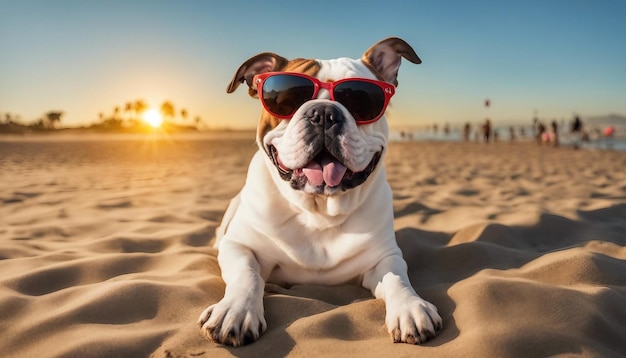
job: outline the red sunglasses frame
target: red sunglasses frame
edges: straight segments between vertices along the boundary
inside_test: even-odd
[[[299,77],[307,79],[313,83],[314,91],[311,99],[316,99],[320,89],[325,89],[329,92],[331,100],[335,101],[334,94],[334,88],[341,83],[350,82],[365,82],[373,84],[381,88],[384,95],[384,104],[379,114],[371,120],[356,120],[357,125],[363,125],[375,122],[381,118],[384,114],[392,96],[395,94],[395,86],[386,82],[364,78],[347,78],[336,81],[323,82],[318,79],[302,73],[288,72],[266,72],[254,76],[253,81],[257,86],[257,93],[259,93],[259,98],[265,110],[274,116],[281,119],[291,119],[295,111],[289,115],[279,115],[270,110],[266,104],[262,96],[262,89],[265,82],[270,77],[278,75],[286,75]]]

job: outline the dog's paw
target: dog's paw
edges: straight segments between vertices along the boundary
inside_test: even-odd
[[[263,313],[262,302],[260,305],[260,309],[244,302],[247,300],[227,300],[226,298],[216,304],[210,306],[201,313],[198,322],[202,332],[206,338],[215,342],[236,347],[251,343],[258,339],[265,330],[267,326]]]
[[[436,307],[432,304],[418,297],[412,297],[401,302],[397,301],[387,305],[386,322],[389,334],[395,343],[399,343],[418,344],[423,343],[430,339],[435,337],[437,333],[442,327],[442,320],[438,312]]]

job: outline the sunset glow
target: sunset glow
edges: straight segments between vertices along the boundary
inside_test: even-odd
[[[475,127],[489,117],[495,126],[530,125],[535,117],[547,121],[570,121],[576,113],[584,118],[603,117],[609,114],[626,115],[626,66],[626,46],[621,45],[626,28],[626,1],[574,1],[575,6],[568,0],[503,2],[493,1],[401,1],[358,5],[358,16],[344,17],[356,7],[349,2],[332,2],[332,14],[326,13],[327,21],[335,25],[312,30],[302,24],[302,13],[309,11],[307,3],[287,7],[280,2],[268,2],[252,11],[242,11],[238,2],[164,1],[148,7],[144,1],[73,1],[74,6],[61,6],[55,1],[31,0],[27,1],[0,1],[0,11],[3,20],[0,24],[0,117],[6,122],[5,113],[21,124],[35,124],[50,111],[64,113],[57,127],[81,127],[99,123],[112,116],[136,120],[144,127],[151,128],[134,105],[139,99],[159,110],[164,100],[174,104],[174,113],[166,113],[161,128],[174,124],[192,125],[201,117],[204,128],[256,129],[261,108],[259,101],[249,98],[247,84],[230,94],[225,91],[239,67],[248,59],[261,52],[272,52],[286,58],[334,59],[342,57],[359,59],[370,46],[385,37],[398,36],[410,44],[424,63],[418,66],[402,58],[398,77],[399,87],[392,100],[389,124],[394,129],[449,124],[457,129],[468,121]],[[390,18],[395,20],[373,31],[371,23]],[[264,36],[250,36],[258,32],[260,18],[266,20]],[[123,25],[111,27],[111,19]],[[490,98],[490,107],[483,106],[486,98]],[[231,26],[236,17],[240,26]],[[272,26],[278,18],[281,26]],[[127,110],[127,101],[134,106]]]
[[[155,109],[148,109],[143,115],[143,120],[152,127],[156,128],[160,127],[163,122],[163,117],[159,111]]]

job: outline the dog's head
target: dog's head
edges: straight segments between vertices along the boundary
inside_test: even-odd
[[[288,60],[273,53],[262,53],[249,59],[241,65],[227,89],[228,94],[234,92],[241,83],[246,82],[250,96],[261,99],[263,110],[257,130],[257,143],[265,152],[269,159],[268,163],[281,179],[289,183],[293,189],[312,194],[332,195],[339,194],[362,184],[379,168],[388,141],[388,127],[384,112],[397,84],[397,75],[402,57],[418,65],[422,61],[406,42],[398,38],[388,38],[377,43],[367,50],[361,59],[342,58],[330,60],[300,59]]]

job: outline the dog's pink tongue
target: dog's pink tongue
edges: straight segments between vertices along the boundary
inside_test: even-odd
[[[303,172],[310,182],[314,185],[321,185],[325,182],[329,186],[334,187],[340,184],[347,169],[342,163],[338,162],[335,158],[330,155],[325,155],[322,159],[320,163],[313,161],[303,168]]]
[[[305,175],[308,179],[311,184],[318,186],[324,183],[323,175],[323,171],[321,165],[314,161],[312,161],[305,167],[302,170]]]
[[[334,187],[340,184],[347,169],[343,164],[337,161],[333,156],[327,155],[322,160],[323,174],[323,178],[327,185]]]

